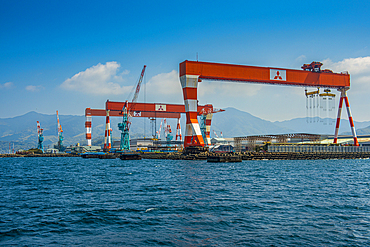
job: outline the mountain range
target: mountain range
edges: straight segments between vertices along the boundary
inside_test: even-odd
[[[224,137],[246,136],[251,135],[295,133],[329,134],[333,136],[335,125],[335,119],[309,118],[297,118],[289,120],[272,122],[259,118],[248,113],[234,108],[225,108],[225,112],[220,112],[213,115],[211,131],[211,137],[214,137],[213,130],[220,136],[221,131]],[[0,118],[0,153],[8,152],[10,143],[15,150],[21,149],[28,149],[37,146],[37,134],[36,121],[40,122],[41,126],[44,130],[44,147],[51,147],[58,142],[57,131],[57,124],[56,115],[49,115],[38,113],[33,111],[20,116],[9,118]],[[63,129],[64,145],[68,146],[77,144],[86,145],[85,134],[85,116],[67,115],[59,115],[60,121]],[[157,119],[155,127],[150,123],[148,119],[140,118],[132,118],[130,133],[130,138],[147,137],[152,136],[157,129],[158,131],[161,119]],[[93,145],[99,145],[103,144],[105,125],[105,117],[93,117],[92,126]],[[354,122],[357,129],[357,134],[362,135],[370,134],[370,121],[364,122]],[[111,118],[110,120],[113,131],[113,140],[119,140],[120,134],[117,125],[121,118]],[[340,125],[340,134],[351,134],[348,120],[343,119]],[[172,127],[172,134],[176,136],[176,120],[169,119],[168,122]],[[183,115],[181,120],[182,132],[184,136],[185,119]]]
[[[322,134],[325,135],[333,135],[335,129],[336,119],[324,118],[296,118],[289,120],[271,122],[254,116],[246,112],[238,110],[234,108],[225,108],[225,112],[220,112],[213,115],[212,124],[212,129],[218,131],[222,131],[224,137],[246,136],[251,135],[274,134],[299,133]],[[370,134],[370,121],[363,122],[355,122],[355,126],[357,129],[356,133],[366,134]],[[347,119],[341,119],[339,131],[340,134],[348,134],[351,130]],[[211,135],[212,137],[212,130]]]

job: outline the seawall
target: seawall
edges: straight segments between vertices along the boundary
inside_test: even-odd
[[[151,153],[141,153],[141,157],[144,159],[159,159],[182,160],[207,160],[210,156],[217,159],[221,161],[226,159],[231,161],[233,160],[303,160],[328,159],[366,159],[370,158],[370,152],[253,152],[231,153],[216,153],[204,152],[197,154],[173,153]],[[80,157],[80,154],[65,154],[61,153],[59,154],[0,154],[0,158],[15,157]],[[216,157],[223,157],[219,159]]]

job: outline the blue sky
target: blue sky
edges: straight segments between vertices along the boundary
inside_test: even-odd
[[[369,15],[370,1],[322,1],[318,2],[296,1],[113,1],[104,2],[97,1],[0,1],[0,118],[13,117],[32,111],[53,115],[57,109],[61,115],[83,115],[86,107],[103,109],[106,100],[122,101],[132,99],[132,89],[137,82],[143,65],[148,65],[139,101],[183,104],[181,88],[178,78],[178,66],[181,61],[198,59],[203,61],[300,69],[301,64],[316,61],[324,62],[324,68],[329,68],[336,72],[347,71],[351,74],[351,88],[348,92],[352,112],[355,121],[369,121],[370,99],[368,95],[370,75],[370,20]],[[226,83],[203,81],[199,86],[199,104],[211,103],[218,108],[234,107],[270,121],[284,120],[306,116],[304,88],[253,84]],[[331,117],[336,118],[336,110]]]

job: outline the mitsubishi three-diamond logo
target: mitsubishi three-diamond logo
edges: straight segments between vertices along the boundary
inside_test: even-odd
[[[270,80],[282,81],[286,81],[286,70],[282,70],[270,69]]]

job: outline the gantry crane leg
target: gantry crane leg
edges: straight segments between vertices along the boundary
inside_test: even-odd
[[[104,145],[104,150],[107,149],[107,143],[109,142],[107,142],[109,127],[108,128],[109,118],[109,112],[110,111],[106,110],[106,123],[105,130]]]
[[[339,130],[341,115],[342,108],[343,104],[343,100],[345,102],[347,110],[347,114],[349,121],[354,141],[354,146],[359,146],[354,124],[350,108],[349,103],[349,102],[346,91],[350,88],[341,88],[337,90],[341,92],[341,95],[339,103],[337,119],[336,123],[336,127],[335,132],[333,144],[337,144],[337,142]]]
[[[204,147],[204,142],[197,117],[197,106],[198,108],[197,92],[198,80],[199,76],[185,75],[180,77],[181,84],[183,89],[184,100],[186,116],[186,127],[185,132],[184,147],[193,146],[199,146]]]

